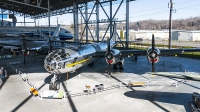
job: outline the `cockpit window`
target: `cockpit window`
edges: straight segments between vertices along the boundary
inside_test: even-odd
[[[65,31],[65,33],[71,33],[69,31]]]

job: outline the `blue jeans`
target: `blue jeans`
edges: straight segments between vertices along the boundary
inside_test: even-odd
[[[1,76],[3,82],[5,79],[5,74],[3,74]]]

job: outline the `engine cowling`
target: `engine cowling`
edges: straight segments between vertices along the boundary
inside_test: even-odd
[[[149,48],[147,51],[147,57],[148,61],[152,63],[152,62],[157,63],[159,61],[159,57],[160,51],[159,49],[155,47],[153,51],[152,48]]]
[[[112,51],[111,49],[109,53],[108,51],[105,55],[106,62],[109,64],[117,64],[115,63],[119,62],[120,58],[119,59],[120,53],[120,51],[116,49],[112,49]]]

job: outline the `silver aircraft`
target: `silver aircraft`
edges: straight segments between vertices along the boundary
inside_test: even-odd
[[[17,36],[19,37],[12,36],[8,37],[6,36],[0,37],[0,44],[2,51],[5,49],[10,49],[11,51],[15,51],[21,49],[22,47],[26,47],[26,49],[31,51],[32,50],[42,50],[40,49],[45,48],[49,46],[49,38],[45,35],[36,36],[32,37],[29,36],[29,33],[19,33],[21,34]],[[58,39],[59,37],[60,26],[59,23],[51,39],[56,40],[54,39],[60,40]],[[26,45],[23,44],[25,43]]]
[[[112,41],[108,42],[103,42],[85,45],[86,46],[76,47],[68,47],[60,49],[55,50],[48,54],[45,59],[44,62],[44,68],[49,72],[54,75],[49,86],[50,91],[51,90],[57,90],[60,88],[60,84],[55,80],[57,80],[59,75],[63,73],[72,72],[76,70],[81,67],[86,66],[84,65],[93,66],[94,64],[94,60],[99,58],[101,57],[105,57],[105,61],[109,64],[110,67],[112,64],[114,69],[120,68],[118,69],[123,69],[124,61],[123,57],[125,57],[131,54],[138,55],[147,55],[147,57],[148,61],[152,63],[152,72],[154,72],[155,65],[154,64],[158,62],[160,58],[158,58],[162,55],[166,55],[179,53],[188,52],[196,52],[200,51],[200,49],[199,48],[191,49],[163,49],[159,50],[159,49],[155,47],[155,45],[154,34],[152,37],[152,47],[147,50],[119,50],[114,48],[115,45],[117,45],[117,42]]]

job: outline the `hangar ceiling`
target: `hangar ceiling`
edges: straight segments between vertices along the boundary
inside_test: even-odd
[[[0,0],[0,8],[4,10],[9,10],[9,13],[12,13],[14,11],[15,14],[25,15],[25,17],[29,17],[39,19],[39,18],[43,18],[48,16],[48,0]],[[73,3],[75,2],[80,5],[78,6],[81,7],[81,4],[85,4],[84,3],[93,1],[95,0],[49,0],[50,5],[50,9],[51,13],[49,14],[52,16],[61,15],[63,14],[72,12],[73,8]],[[111,0],[102,0],[103,2],[107,2]]]

